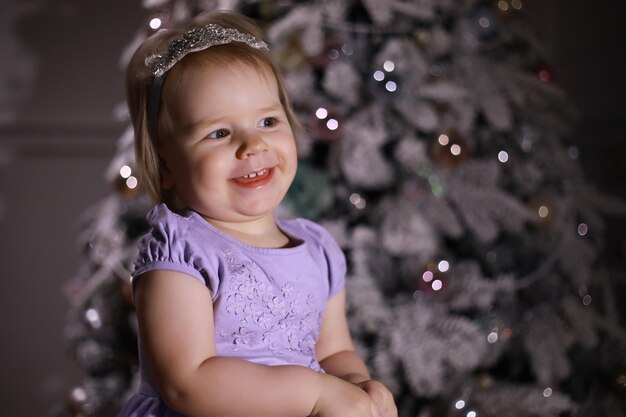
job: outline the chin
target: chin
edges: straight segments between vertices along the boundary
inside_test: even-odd
[[[276,199],[278,200],[270,202],[266,201],[255,202],[247,204],[243,207],[239,207],[236,211],[241,214],[247,217],[252,217],[257,218],[266,216],[272,214],[280,202],[280,199]]]

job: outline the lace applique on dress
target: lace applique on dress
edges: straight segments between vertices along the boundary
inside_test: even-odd
[[[278,283],[273,277],[267,275],[253,262],[243,262],[237,259],[230,249],[222,249],[221,253],[230,276],[230,283],[226,293],[226,311],[238,319],[239,328],[231,334],[233,351],[237,351],[241,345],[264,343],[275,356],[281,356],[289,351],[315,358],[315,345],[322,319],[322,307],[312,294],[299,286],[300,275],[293,278],[293,282]]]

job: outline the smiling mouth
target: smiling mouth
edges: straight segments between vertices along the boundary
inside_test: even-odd
[[[262,169],[262,170],[247,174],[239,178],[248,179],[253,179],[253,178],[266,176],[269,172],[269,169]]]
[[[240,177],[234,178],[233,181],[240,185],[251,187],[255,187],[264,185],[271,177],[273,172],[273,168],[265,168],[258,171],[253,172]]]

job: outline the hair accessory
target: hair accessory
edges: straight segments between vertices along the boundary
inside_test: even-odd
[[[228,28],[215,24],[209,24],[207,25],[193,28],[184,33],[181,37],[176,38],[170,42],[166,51],[154,54],[146,58],[145,63],[155,77],[161,76],[189,53],[205,50],[213,46],[227,44],[233,42],[242,42],[255,49],[261,49],[270,50],[265,42],[258,40],[252,35],[242,33],[233,28]]]
[[[164,80],[164,74],[188,54],[204,50],[214,46],[226,44],[233,42],[241,42],[255,49],[269,49],[266,43],[256,39],[253,35],[241,33],[237,29],[224,27],[216,24],[209,24],[193,28],[171,41],[165,51],[148,56],[145,60],[145,64],[154,77],[149,87],[147,102],[146,106],[148,130],[150,136],[153,141],[157,141],[158,119],[161,97],[161,91]]]

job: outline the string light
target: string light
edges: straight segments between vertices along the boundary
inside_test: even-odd
[[[315,114],[318,119],[322,120],[328,117],[328,113],[327,109],[321,107],[317,109]]]
[[[522,1],[520,0],[511,0],[511,5],[514,9],[519,10],[522,8]]]
[[[343,44],[341,48],[343,53],[349,56],[353,54],[353,48],[348,44]]]
[[[428,181],[431,187],[431,191],[433,195],[437,197],[441,195],[443,192],[443,187],[438,177],[439,176],[437,176],[433,174],[428,177]]]
[[[357,209],[361,209],[365,208],[366,204],[366,200],[363,198],[357,193],[354,193],[350,195],[349,200]]]
[[[449,265],[448,261],[444,260],[443,260],[438,263],[438,270],[442,272],[447,272],[449,269]]]
[[[432,65],[430,69],[430,74],[433,76],[438,77],[442,75],[442,68],[438,65]]]
[[[334,60],[338,59],[340,56],[340,54],[338,50],[333,48],[328,51],[327,55],[329,59]]]
[[[91,308],[85,311],[85,317],[86,319],[92,327],[96,329],[101,327],[102,323],[99,312],[95,309]]]
[[[83,402],[83,401],[87,400],[87,395],[84,389],[80,387],[75,387],[77,388],[72,389],[71,394],[74,399],[79,402]]]
[[[337,130],[339,126],[339,122],[335,119],[332,119],[332,118],[328,120],[326,124],[327,128],[332,131]]]
[[[130,167],[126,165],[125,165],[121,167],[119,172],[121,177],[124,178],[129,178],[131,175],[132,171]]]
[[[431,286],[434,291],[438,291],[442,289],[443,285],[443,283],[441,280],[437,279],[436,279],[432,282]]]
[[[137,187],[138,183],[137,177],[131,176],[127,178],[126,183],[126,184],[129,189],[133,189]]]
[[[545,69],[542,69],[538,71],[538,76],[541,81],[546,82],[550,81],[551,78],[550,73],[549,71]]]
[[[583,223],[582,223],[578,225],[577,231],[580,236],[584,236],[586,235],[588,231],[588,227],[587,224]]]
[[[551,396],[552,394],[552,390],[549,386],[548,388],[544,389],[543,394],[545,398],[546,396],[546,398]]]
[[[385,85],[386,90],[390,92],[395,92],[397,89],[397,84],[393,81],[387,81],[387,83]]]
[[[149,25],[151,29],[156,30],[160,28],[162,24],[162,20],[160,18],[156,17],[150,20]]]
[[[591,295],[587,294],[582,299],[582,301],[583,305],[587,306],[591,304],[592,300],[592,299]]]
[[[445,146],[449,143],[449,138],[447,135],[443,134],[442,134],[438,137],[438,141],[440,145]]]
[[[488,334],[487,339],[488,343],[492,344],[496,342],[498,339],[498,335],[497,331],[493,331]]]
[[[465,407],[466,404],[464,400],[460,399],[461,400],[456,401],[455,406],[455,408],[459,410]]]
[[[432,272],[430,271],[425,271],[422,276],[423,281],[426,282],[430,282],[432,281],[434,276]]]
[[[388,60],[386,61],[385,61],[383,65],[383,69],[388,72],[393,72],[395,68],[395,65],[393,61]]]
[[[393,72],[395,68],[395,62],[388,60],[383,63],[383,70],[385,71],[380,70],[376,70],[372,75],[375,80],[381,82],[385,80],[386,76],[385,72],[389,73]],[[397,90],[398,86],[396,82],[392,80],[385,81],[385,89],[389,92],[394,92]]]
[[[506,163],[508,160],[508,153],[505,151],[500,151],[498,154],[498,160],[502,163]]]

